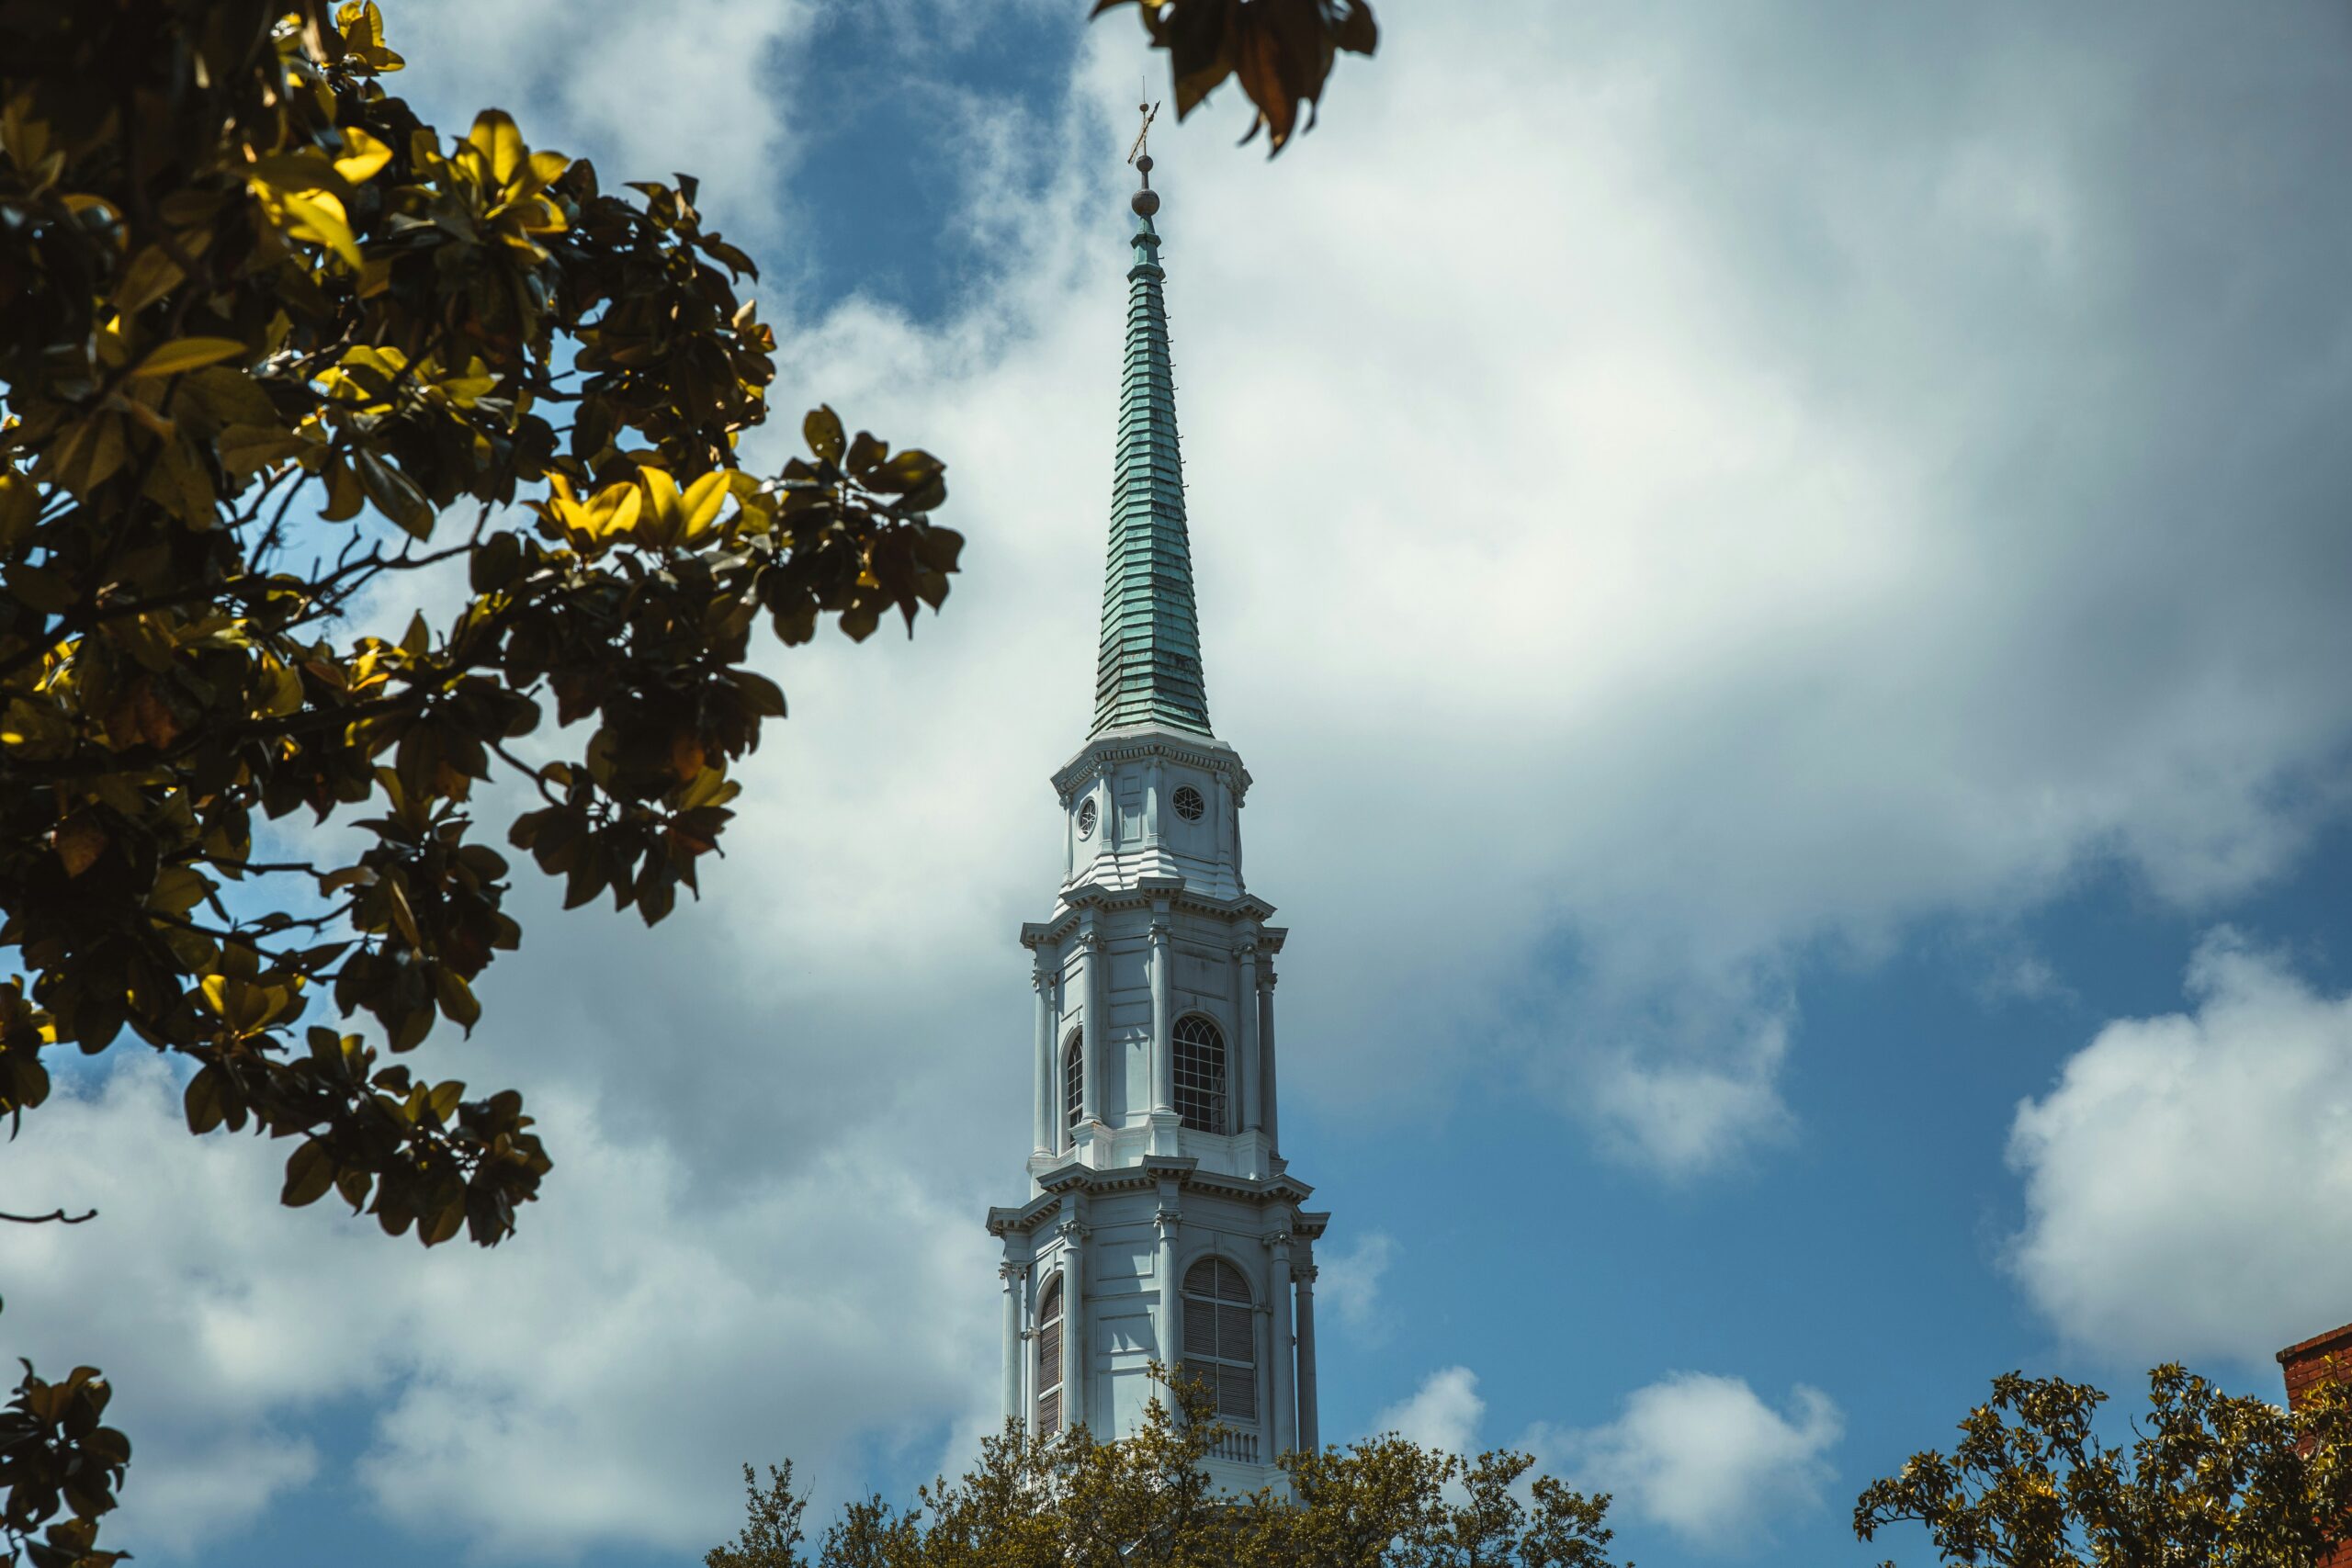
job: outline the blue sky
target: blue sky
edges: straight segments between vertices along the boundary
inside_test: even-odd
[[[1557,1472],[1617,1494],[1621,1546],[1644,1565],[1926,1562],[1917,1541],[1852,1542],[1850,1502],[2012,1367],[2131,1388],[2161,1358],[2275,1395],[2271,1349],[2352,1317],[2352,833],[2346,312],[2352,40],[2330,6],[1631,7],[1388,2],[1379,59],[1342,62],[1319,130],[1269,166],[1225,99],[1155,139],[1211,712],[1257,776],[1245,820],[1251,888],[1282,908],[1285,1153],[1336,1217],[1322,1259],[1324,1431],[1533,1447]],[[794,715],[746,776],[752,807],[703,899],[656,931],[526,892],[528,943],[485,987],[490,1021],[435,1067],[538,1101],[560,1167],[519,1238],[492,1256],[418,1255],[326,1210],[275,1213],[271,1149],[183,1134],[160,1071],[114,1058],[11,1148],[10,1190],[105,1211],[74,1234],[0,1236],[13,1339],[43,1361],[100,1361],[141,1447],[120,1531],[144,1562],[691,1562],[739,1522],[735,1466],[795,1457],[824,1502],[955,1464],[993,1414],[996,1292],[981,1213],[1020,1191],[1030,1004],[1016,926],[1046,911],[1058,871],[1049,775],[1087,722],[1123,288],[1123,152],[1144,51],[1128,17],[1082,28],[1075,1],[614,5],[387,5],[404,90],[447,132],[492,102],[615,180],[696,170],[707,219],[769,262],[762,310],[784,337],[780,410],[816,401],[945,456],[969,570],[917,637],[775,659]]]

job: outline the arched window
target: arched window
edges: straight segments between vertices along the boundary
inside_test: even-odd
[[[1206,1258],[1193,1265],[1183,1279],[1183,1365],[1187,1375],[1202,1378],[1215,1391],[1218,1418],[1255,1424],[1258,1413],[1254,1323],[1249,1282],[1238,1269],[1222,1258]]]
[[[1063,1305],[1061,1282],[1057,1275],[1046,1283],[1039,1307],[1039,1325],[1036,1336],[1037,1356],[1037,1433],[1041,1438],[1053,1436],[1061,1426]]]
[[[1173,1028],[1173,1073],[1176,1107],[1184,1127],[1202,1132],[1223,1134],[1228,1131],[1226,1113],[1226,1047],[1219,1029],[1206,1017],[1189,1015],[1178,1021]]]
[[[1084,1100],[1084,1066],[1083,1027],[1072,1032],[1065,1043],[1063,1064],[1063,1082],[1066,1130],[1069,1136],[1067,1142],[1074,1146],[1074,1134],[1083,1114]]]

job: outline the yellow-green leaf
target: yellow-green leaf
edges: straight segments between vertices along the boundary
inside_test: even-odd
[[[492,177],[503,187],[512,183],[515,172],[524,166],[528,156],[526,143],[514,119],[503,110],[490,109],[479,114],[467,140],[486,157]]]
[[[364,262],[339,198],[324,191],[278,192],[277,202],[287,215],[295,220],[283,226],[289,236],[322,243],[356,271],[363,267]]]
[[[723,505],[729,492],[730,470],[719,469],[705,475],[692,483],[684,493],[680,543],[691,544],[708,529]]]
[[[130,374],[134,378],[149,378],[175,374],[243,355],[247,345],[240,340],[220,337],[193,336],[168,341],[148,354]]]
[[[367,181],[389,163],[393,153],[390,147],[363,130],[354,127],[345,127],[342,132],[345,150],[345,155],[333,161],[335,172],[345,179],[356,185]]]

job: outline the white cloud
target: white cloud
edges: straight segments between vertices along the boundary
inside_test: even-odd
[[[445,136],[462,135],[479,110],[498,107],[514,114],[536,144],[594,161],[602,185],[616,190],[628,180],[668,180],[681,168],[702,177],[704,210],[762,211],[796,152],[788,93],[777,90],[821,14],[818,0],[667,0],[659,6],[558,0],[503,0],[491,6],[451,0],[406,0],[387,9],[387,40],[413,62],[387,88],[408,98]],[[741,221],[710,223],[735,233]]]
[[[2025,1180],[2026,1219],[2009,1261],[2027,1295],[2073,1341],[2103,1359],[2137,1369],[2164,1360],[2221,1357],[2264,1368],[2275,1349],[2340,1324],[2352,1302],[2352,997],[2321,995],[2280,954],[2260,951],[2224,928],[2202,942],[2188,968],[2189,1012],[2111,1021],[2065,1064],[2051,1091],[2018,1107],[2008,1157]]]
[[[2177,340],[2182,298],[2245,297],[2239,253],[2173,245],[2120,265],[2180,209],[2275,235],[2265,267],[2324,276],[2333,242],[2305,204],[2273,217],[2207,161],[2166,159],[2218,115],[2237,137],[2308,143],[2286,115],[2245,123],[2221,77],[2114,146],[2108,130],[2180,53],[2207,59],[2191,20],[2099,49],[2027,9],[1864,41],[1660,18],[1577,21],[1531,3],[1510,23],[1400,17],[1376,62],[1343,62],[1325,128],[1273,165],[1229,152],[1217,108],[1160,138],[1163,216],[1212,709],[1261,780],[1250,814],[1252,880],[1296,930],[1283,989],[1290,1092],[1393,1114],[1471,1073],[1521,1071],[1628,1163],[1688,1177],[1795,1134],[1778,1086],[1801,1034],[1793,979],[1823,948],[1870,957],[1936,915],[1999,924],[2111,862],[2187,902],[2229,896],[2277,873],[2343,799],[2324,767],[2352,738],[2352,694],[2322,673],[2352,660],[2352,633],[2324,585],[2343,579],[2331,426],[2303,413],[2352,386],[2303,331]],[[937,231],[973,266],[964,308],[928,326],[864,302],[785,324],[778,408],[827,395],[859,423],[945,453],[970,573],[911,649],[822,649],[777,660],[795,712],[718,883],[790,886],[730,929],[806,960],[775,983],[830,1010],[903,946],[924,953],[924,1019],[1021,1003],[1000,936],[1048,897],[1052,818],[1041,778],[1075,741],[1088,708],[1124,257],[1113,177],[1138,56],[1132,28],[1092,29],[1069,106],[968,107],[965,202]],[[1917,102],[1822,71],[1875,46],[1949,54],[1951,90]],[[1692,160],[1693,128],[1788,96],[1813,107]],[[631,133],[697,144],[656,102]],[[2097,435],[2050,448],[2093,408]],[[759,25],[796,38],[787,6]]]
[[[1327,1250],[1317,1254],[1318,1280],[1316,1299],[1349,1333],[1373,1341],[1385,1337],[1386,1325],[1380,1298],[1381,1284],[1399,1249],[1396,1241],[1384,1231],[1367,1230],[1347,1251]]]
[[[1475,1441],[1487,1405],[1476,1391],[1477,1376],[1467,1368],[1456,1365],[1431,1373],[1409,1398],[1381,1410],[1372,1420],[1373,1433],[1396,1433],[1419,1445],[1463,1455],[1475,1454]]]
[[[1702,1550],[1718,1551],[1747,1547],[1769,1538],[1774,1525],[1819,1507],[1824,1485],[1834,1474],[1825,1457],[1843,1434],[1842,1416],[1826,1393],[1801,1383],[1792,1388],[1785,1412],[1772,1409],[1740,1378],[1682,1371],[1634,1391],[1615,1421],[1586,1429],[1534,1423],[1509,1447],[1536,1456],[1540,1468],[1583,1490],[1612,1494],[1612,1527],[1653,1525]],[[1431,1373],[1413,1394],[1374,1417],[1372,1432],[1396,1432],[1417,1443],[1466,1456],[1477,1453],[1486,1405],[1474,1371],[1459,1364]]]
[[[1834,1474],[1825,1457],[1842,1435],[1842,1419],[1834,1403],[1819,1390],[1796,1384],[1785,1411],[1773,1410],[1740,1378],[1679,1371],[1630,1394],[1622,1416],[1609,1425],[1576,1432],[1539,1427],[1521,1442],[1585,1489],[1613,1494],[1613,1514],[1662,1527],[1685,1541],[1713,1551],[1749,1547],[1769,1536],[1773,1524],[1820,1506],[1823,1486]]]
[[[1869,958],[1929,915],[1997,920],[2075,887],[2086,866],[2119,863],[2170,898],[2224,897],[2278,872],[2342,795],[2312,782],[2352,736],[2352,692],[2324,674],[2352,657],[2352,632],[2327,589],[2346,565],[2336,512],[2272,487],[2252,452],[2327,473],[2332,438],[2298,412],[2246,413],[2273,372],[2211,344],[2230,392],[2191,412],[2149,389],[2173,378],[2172,297],[2229,290],[2232,262],[2210,249],[2123,275],[2117,263],[2183,196],[2118,181],[2118,158],[2157,158],[2218,105],[2175,103],[2120,155],[2105,130],[2188,40],[2176,30],[2101,60],[2016,11],[1956,40],[1969,64],[1932,107],[1885,104],[1849,79],[1815,83],[1818,38],[1568,21],[1541,6],[1499,22],[1403,17],[1374,65],[1341,75],[1324,129],[1271,171],[1173,138],[1159,174],[1212,703],[1261,780],[1250,814],[1252,879],[1295,923],[1283,994],[1295,1091],[1419,1109],[1495,1043],[1632,1162],[1688,1174],[1793,1132],[1778,1084],[1799,1035],[1792,977],[1824,945]],[[1756,94],[1806,103],[1765,137],[1694,135]],[[2306,387],[2350,396],[2343,367],[2281,337]],[[1084,626],[1064,629],[1063,702],[1083,702]],[[2098,403],[2098,441],[2052,453],[2050,434]],[[2220,175],[2187,201],[2225,209],[2238,189]],[[1125,80],[1100,62],[1097,100],[1122,104]],[[2231,542],[2248,513],[2265,517],[2263,547]],[[1069,361],[1070,376],[1103,375],[1099,347]]]
[[[99,1362],[119,1389],[112,1415],[133,1435],[137,1454],[115,1534],[140,1551],[190,1552],[315,1474],[321,1456],[295,1428],[324,1403],[357,1395],[373,1407],[356,1477],[387,1517],[417,1526],[416,1497],[434,1498],[428,1528],[501,1562],[561,1558],[600,1542],[688,1551],[718,1540],[735,1514],[736,1466],[792,1455],[815,1484],[836,1495],[855,1485],[851,1440],[935,1442],[938,1422],[990,1402],[994,1384],[970,1350],[989,1339],[986,1243],[970,1213],[939,1204],[881,1153],[853,1141],[793,1173],[697,1195],[666,1147],[609,1139],[578,1098],[558,1092],[541,1109],[562,1173],[514,1240],[489,1255],[457,1245],[427,1254],[326,1204],[297,1213],[270,1206],[287,1145],[185,1134],[175,1083],[158,1065],[127,1061],[96,1094],[46,1106],[10,1151],[11,1189],[101,1211],[87,1226],[0,1230],[12,1344],[53,1371],[83,1358]]]

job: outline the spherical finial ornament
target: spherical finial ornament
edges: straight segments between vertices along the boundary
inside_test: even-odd
[[[1154,163],[1149,154],[1146,153],[1138,157],[1135,164],[1139,173],[1147,176],[1154,166]]]
[[[1159,208],[1160,200],[1159,194],[1147,187],[1139,190],[1131,197],[1131,208],[1137,216],[1147,219],[1151,218]]]

